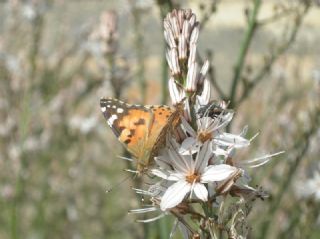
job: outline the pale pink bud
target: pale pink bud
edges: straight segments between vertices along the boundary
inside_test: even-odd
[[[193,27],[196,22],[196,16],[193,14],[192,14],[189,20],[190,25]]]
[[[172,33],[172,31],[164,31],[164,35],[165,39],[168,44],[170,48],[174,48],[177,47],[176,43],[174,39],[174,37]]]
[[[179,48],[178,46],[179,59],[187,59],[187,50],[188,52],[187,43],[185,37],[182,35],[180,35],[179,38]]]
[[[183,25],[184,19],[184,11],[183,10],[179,10],[178,12],[178,16],[179,28],[181,29]]]
[[[172,48],[171,51],[170,49],[166,55],[169,67],[170,67],[172,75],[178,75],[182,72],[180,72],[180,68],[179,63],[177,50],[176,48]]]
[[[180,30],[178,21],[177,17],[174,16],[171,21],[173,34],[175,39],[179,39],[178,38],[180,34]]]
[[[192,63],[188,70],[186,82],[186,91],[191,92],[195,92],[197,88],[197,65],[196,63]]]
[[[190,67],[196,60],[196,44],[191,44],[190,46],[190,50],[188,62],[188,67]]]
[[[201,85],[203,82],[208,71],[209,67],[209,62],[210,61],[206,60],[202,67],[200,71],[199,82],[197,83]]]
[[[182,34],[189,43],[190,36],[191,26],[188,21],[184,21],[182,29]]]
[[[199,24],[198,24],[193,28],[190,39],[190,44],[194,43],[195,44],[196,44],[198,39],[199,33]]]
[[[185,95],[183,91],[175,82],[174,78],[172,77],[171,77],[168,84],[169,86],[169,92],[171,99],[173,105],[177,105],[176,104],[181,102],[184,99]]]
[[[205,77],[203,84],[203,89],[200,96],[197,97],[200,105],[207,105],[209,103],[211,94],[211,86],[210,81],[206,78]]]

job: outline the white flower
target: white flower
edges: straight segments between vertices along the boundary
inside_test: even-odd
[[[313,198],[317,201],[320,201],[320,164],[319,167],[314,172],[313,177],[303,182],[298,183],[298,187],[297,194],[302,197],[305,198]]]
[[[237,181],[236,185],[241,185],[245,187],[249,187],[248,184],[251,180],[251,178],[248,173],[247,170],[251,168],[256,168],[264,165],[269,162],[271,158],[279,155],[284,153],[284,151],[282,151],[275,153],[271,154],[267,154],[252,159],[244,160],[237,160],[236,161],[235,156],[237,149],[234,147],[229,147],[226,151],[225,149],[226,154],[224,155],[225,161],[225,163],[242,169],[242,177]],[[247,131],[247,127],[245,127],[243,131],[240,133],[240,137],[245,135]],[[254,135],[249,141],[251,142],[258,134]]]
[[[23,9],[22,10],[22,15],[29,20],[34,20],[36,18],[37,14],[35,9],[34,6],[30,5],[25,5]]]
[[[191,136],[186,138],[182,144],[182,147],[180,153],[184,154],[195,151],[199,147],[206,142],[211,142],[211,151],[217,155],[228,155],[227,149],[234,148],[240,148],[249,146],[250,141],[239,135],[223,132],[224,129],[232,119],[233,115],[233,112],[226,112],[220,114],[213,118],[211,117],[205,116],[197,120],[197,130],[196,132],[186,120],[182,118],[182,123],[184,130]]]
[[[171,169],[164,167],[161,169],[153,169],[152,173],[157,176],[166,180],[174,182],[165,192],[161,199],[160,208],[164,211],[167,209],[173,208],[183,201],[187,194],[191,193],[190,198],[194,194],[199,199],[203,201],[208,201],[208,191],[205,185],[206,183],[221,181],[226,179],[238,169],[229,165],[224,164],[208,166],[208,162],[212,155],[211,150],[209,150],[209,143],[204,143],[200,150],[197,152],[196,159],[193,159],[192,155],[182,155],[177,152],[177,144],[171,139],[171,144],[167,151],[168,158],[162,157],[157,157],[156,162],[160,165],[170,165]]]

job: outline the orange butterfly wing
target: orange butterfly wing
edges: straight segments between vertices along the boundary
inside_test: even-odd
[[[169,128],[171,128],[171,123],[176,122],[180,119],[178,112],[171,109],[167,106],[150,106],[130,105],[118,100],[109,98],[105,99],[103,98],[100,102],[101,109],[109,125],[120,142],[122,142],[130,153],[137,159],[137,169],[140,173],[149,167],[158,151],[165,143],[165,136]]]

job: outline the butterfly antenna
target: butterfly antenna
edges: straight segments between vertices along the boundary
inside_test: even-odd
[[[111,187],[112,188],[106,190],[106,193],[108,193],[112,192],[114,188],[117,188],[121,186],[130,179],[132,178],[132,179],[136,176],[134,175],[130,175],[128,176],[127,176],[123,179],[121,180],[117,183]]]

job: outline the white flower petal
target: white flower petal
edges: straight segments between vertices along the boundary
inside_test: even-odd
[[[136,220],[138,221],[136,222],[147,223],[153,222],[165,216],[164,212],[163,214],[161,214],[155,217],[149,219],[143,220]]]
[[[190,172],[194,170],[194,161],[192,157],[192,155],[188,154],[186,155],[181,155],[181,157],[184,161],[187,167],[188,172]]]
[[[231,158],[235,158],[234,157],[236,153],[236,149],[234,147],[230,147],[232,148],[227,149],[228,154],[227,157]]]
[[[224,150],[223,148],[217,146],[213,146],[215,147],[212,149],[213,154],[215,154],[217,156],[226,156],[224,157],[228,156],[229,153],[228,150]]]
[[[185,176],[179,173],[171,173],[167,179],[169,181],[175,181],[184,180],[185,178]]]
[[[193,190],[195,194],[197,197],[198,198],[203,201],[207,201],[208,199],[208,193],[207,189],[204,185],[200,183],[196,183]]]
[[[212,131],[215,131],[223,128],[227,125],[228,125],[231,120],[232,120],[234,112],[230,112],[224,115],[218,116],[218,117],[215,121],[215,122],[219,122],[221,124],[216,125],[214,128],[210,127],[211,132]]]
[[[192,155],[186,154],[188,155],[182,155],[178,153],[175,149],[171,149],[170,151],[169,149],[169,154],[171,157],[171,159],[175,158],[172,161],[172,166],[173,166],[175,170],[180,171],[178,172],[186,174],[189,172],[193,169],[193,162]]]
[[[191,116],[190,105],[188,100],[185,100],[184,107],[184,109],[183,116],[185,116],[180,118],[185,118],[186,120],[191,121]],[[184,97],[185,99],[185,94]]]
[[[204,143],[200,151],[198,152],[195,163],[194,170],[201,173],[205,168],[208,164],[209,159],[212,154],[212,152],[210,149],[211,143],[207,141],[207,142]]]
[[[189,137],[187,138],[183,141],[179,150],[179,153],[183,155],[186,155],[191,153],[192,154],[196,152],[197,151],[197,147],[196,143],[197,143],[196,139],[192,137]]]
[[[194,144],[195,144],[196,141],[195,138],[191,137],[188,137],[182,142],[181,147],[181,148],[187,150]]]
[[[198,131],[213,132],[211,129],[214,129],[216,127],[217,123],[218,122],[213,119],[213,118],[205,116],[205,117],[200,118],[197,120],[198,130]]]
[[[160,207],[162,211],[172,208],[176,206],[185,198],[186,194],[190,192],[191,188],[191,184],[185,181],[179,181],[175,183],[167,189],[161,200]]]
[[[180,154],[178,154],[174,148],[169,148],[168,151],[169,157],[171,161],[171,165],[175,168],[174,169],[180,173],[187,173],[188,171],[188,166],[186,165],[184,160]]]
[[[198,152],[198,151],[200,147],[202,145],[197,142],[196,144],[195,144],[187,150],[185,149],[180,149],[179,152],[181,155],[192,155]]]
[[[157,169],[152,169],[151,172],[152,174],[158,177],[168,180],[169,174],[168,174],[165,172],[161,170]]]
[[[181,117],[181,121],[183,129],[187,132],[193,137],[196,138],[197,134],[187,121],[183,118],[185,117]]]
[[[236,148],[240,148],[249,146],[250,145],[250,141],[240,136],[228,133],[221,133],[214,138],[214,142],[215,142],[220,145],[225,146],[232,146]]]
[[[212,165],[206,168],[204,172],[201,177],[201,182],[206,183],[206,182],[210,182],[221,181],[227,178],[238,169],[229,165],[223,164],[219,165]]]
[[[204,80],[203,86],[203,90],[200,96],[197,96],[197,101],[198,105],[203,105],[201,106],[209,104],[210,100],[211,92],[211,86],[210,82],[206,77]]]
[[[162,155],[160,155],[154,158],[157,165],[162,169],[168,169],[168,171],[171,167],[171,165],[169,157],[167,152],[165,151],[167,150],[162,150],[166,152],[161,152]]]

